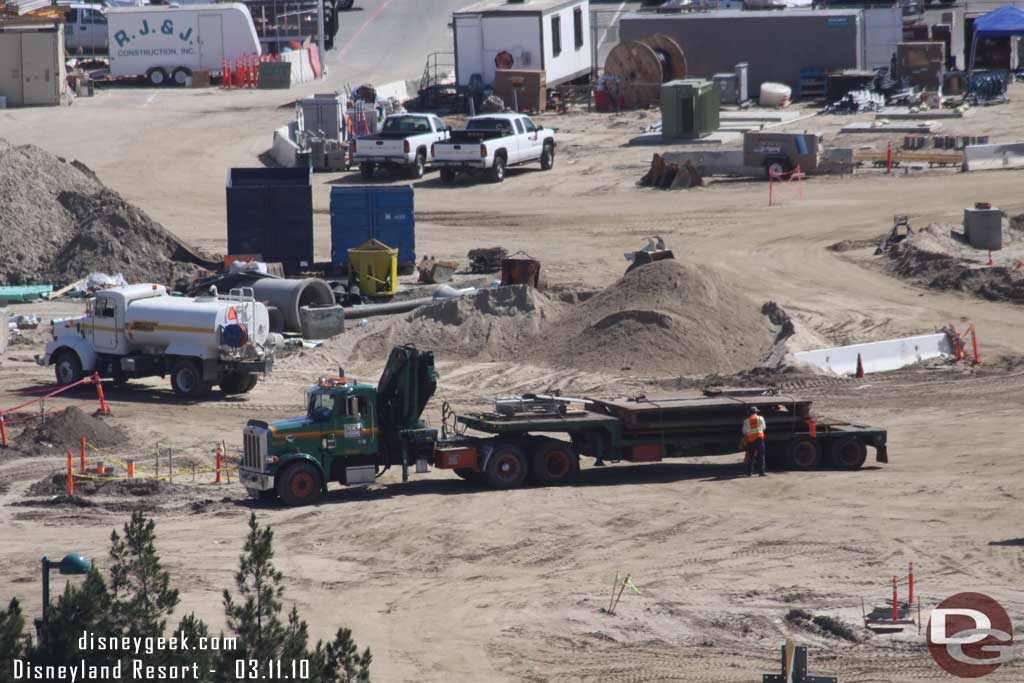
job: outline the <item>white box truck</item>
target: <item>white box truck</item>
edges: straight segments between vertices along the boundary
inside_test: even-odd
[[[219,73],[224,59],[235,60],[241,57],[260,55],[260,44],[248,7],[240,2],[202,5],[112,8],[107,11],[110,72],[112,77],[143,76],[153,85],[186,84],[193,70],[201,69]]]

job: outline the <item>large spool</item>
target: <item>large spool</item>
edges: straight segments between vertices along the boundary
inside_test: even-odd
[[[660,103],[661,84],[668,81],[685,78],[687,70],[685,55],[679,44],[669,36],[662,34],[655,34],[638,41],[625,41],[615,46],[608,55],[604,69],[606,87],[615,103],[627,108],[642,108]]]

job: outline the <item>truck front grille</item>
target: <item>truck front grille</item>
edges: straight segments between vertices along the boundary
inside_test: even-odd
[[[243,466],[252,469],[260,471],[264,470],[264,462],[266,454],[266,430],[258,429],[246,429],[244,433],[243,452]]]

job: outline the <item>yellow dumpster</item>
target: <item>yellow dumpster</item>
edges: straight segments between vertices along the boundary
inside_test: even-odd
[[[357,283],[362,294],[372,296],[393,295],[397,290],[397,265],[398,249],[391,248],[374,238],[356,247],[348,249],[350,281]]]

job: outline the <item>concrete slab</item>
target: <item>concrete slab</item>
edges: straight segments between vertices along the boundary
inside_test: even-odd
[[[1015,168],[1024,168],[1024,142],[982,145],[970,145],[964,148],[964,169],[968,171]]]
[[[957,110],[932,110],[913,112],[908,107],[886,107],[875,114],[876,120],[880,119],[903,120],[931,120],[954,119],[963,118],[964,114]]]
[[[822,369],[844,375],[856,374],[858,354],[865,373],[890,371],[925,360],[954,354],[953,347],[946,333],[937,333],[882,341],[794,353],[794,359]]]
[[[706,137],[697,139],[676,139],[663,137],[660,132],[644,133],[629,140],[628,145],[633,146],[657,146],[661,147],[703,145],[719,145],[723,143],[737,142],[742,140],[742,133],[731,131],[718,131]]]
[[[743,111],[720,111],[720,120],[723,124],[727,122],[746,122],[769,123],[788,122],[800,117],[801,112],[793,110],[745,110]]]
[[[921,123],[886,123],[880,120],[873,122],[857,122],[851,123],[841,129],[840,133],[871,133],[882,134],[889,133],[912,134],[928,134],[941,128],[941,123],[929,120]]]

